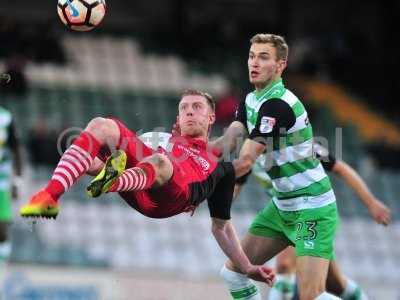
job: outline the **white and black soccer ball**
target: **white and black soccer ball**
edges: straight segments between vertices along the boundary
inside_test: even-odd
[[[60,18],[63,23],[68,27],[74,30],[79,31],[87,31],[91,30],[100,24],[103,19],[105,15],[106,9],[106,4],[104,0],[58,0],[57,10]]]

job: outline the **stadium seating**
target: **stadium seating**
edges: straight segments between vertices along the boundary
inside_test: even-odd
[[[81,127],[88,123],[93,117],[100,116],[113,116],[124,120],[131,128],[147,130],[151,130],[161,124],[169,124],[165,130],[169,130],[176,118],[178,97],[169,95],[159,95],[131,92],[114,92],[84,89],[75,89],[71,90],[59,88],[55,89],[43,88],[32,88],[27,98],[22,100],[17,99],[13,96],[6,96],[2,97],[2,105],[11,110],[19,124],[22,134],[26,134],[28,129],[32,128],[38,120],[45,120],[54,129],[60,129],[64,126],[68,126]]]
[[[27,68],[26,74],[31,83],[38,86],[87,87],[110,89],[130,89],[149,91],[153,93],[179,93],[183,90],[190,87],[206,90],[212,93],[222,93],[227,86],[227,80],[217,74],[205,75],[191,71],[189,66],[175,56],[162,56],[143,53],[135,40],[124,38],[113,38],[107,37],[101,38],[66,36],[62,42],[67,54],[68,62],[67,66],[60,66],[48,64],[42,65],[31,63]]]

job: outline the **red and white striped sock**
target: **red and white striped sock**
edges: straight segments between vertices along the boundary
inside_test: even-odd
[[[93,135],[88,132],[83,131],[78,138],[76,138],[72,145],[64,152],[56,168],[53,173],[52,177],[45,189],[55,199],[57,199],[66,191],[88,170],[100,148],[100,144]]]
[[[144,190],[150,188],[154,184],[156,175],[155,170],[152,164],[148,163],[140,163],[135,167],[125,170],[121,176],[117,180],[110,189],[109,192],[120,192],[133,191]]]

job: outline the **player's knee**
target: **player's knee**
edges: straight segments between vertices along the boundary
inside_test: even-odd
[[[111,120],[105,118],[99,117],[95,117],[89,122],[86,128],[86,131],[88,131],[92,133],[100,131],[107,131],[109,123]]]
[[[118,134],[118,132],[116,129],[116,125],[115,125],[113,120],[105,118],[100,117],[96,117],[89,122],[85,130],[86,131],[90,132],[93,136],[97,138],[99,142],[107,142],[111,139],[116,139]]]

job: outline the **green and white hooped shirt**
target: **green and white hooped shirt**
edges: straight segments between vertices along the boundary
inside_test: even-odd
[[[250,138],[266,145],[266,153],[258,158],[257,163],[263,165],[266,172],[271,179],[273,200],[278,208],[285,211],[294,211],[303,209],[323,207],[336,201],[329,178],[326,174],[320,162],[313,154],[313,134],[312,127],[309,122],[307,113],[302,103],[293,93],[284,87],[282,79],[278,79],[262,90],[249,93],[246,98],[241,104],[238,110],[236,119],[247,126]]]

